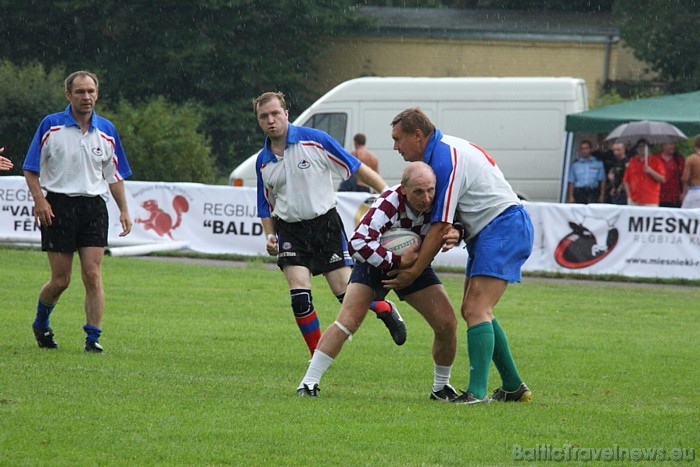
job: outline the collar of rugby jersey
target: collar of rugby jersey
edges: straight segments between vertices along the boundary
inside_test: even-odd
[[[424,153],[424,162],[431,166],[431,161],[435,147],[442,138],[442,133],[439,129],[435,128],[433,135],[429,140],[426,146]]]
[[[71,105],[69,104],[64,111],[66,118],[65,126],[75,126],[80,128],[80,126],[75,119],[71,111]],[[95,127],[94,124],[95,116],[97,115],[93,109],[90,120],[90,126],[88,131],[92,131]]]

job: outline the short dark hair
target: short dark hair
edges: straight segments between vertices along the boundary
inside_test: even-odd
[[[278,99],[283,109],[287,111],[287,107],[284,95],[282,92],[266,92],[252,100],[253,110],[257,117],[257,108],[262,105],[274,99]]]
[[[353,139],[355,144],[360,145],[365,145],[366,143],[366,136],[362,133],[357,133],[354,137]]]
[[[99,89],[99,82],[97,76],[93,73],[85,70],[81,70],[71,73],[65,80],[65,90],[68,92],[72,92],[73,84],[74,80],[78,77],[87,77],[91,78],[94,82],[97,89]]]

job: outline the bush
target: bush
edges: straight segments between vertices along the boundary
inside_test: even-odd
[[[0,66],[0,119],[0,147],[6,147],[3,155],[11,159],[15,166],[10,172],[3,172],[4,175],[22,175],[21,166],[34,134],[40,122],[46,115],[63,110],[68,104],[64,91],[65,71],[56,67],[47,73],[42,65],[35,63],[24,66],[18,66],[8,61],[1,61]]]
[[[164,97],[158,96],[140,104],[134,104],[124,101],[109,109],[97,113],[113,121],[117,129],[133,173],[132,180],[213,183],[215,175],[214,161],[208,139],[200,129],[203,118],[200,110],[195,104],[189,103],[177,106],[168,102]]]

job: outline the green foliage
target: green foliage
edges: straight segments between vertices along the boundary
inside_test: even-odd
[[[15,167],[9,172],[1,173],[8,175],[22,175],[21,166],[35,132],[42,119],[48,114],[61,111],[68,105],[64,92],[64,71],[58,67],[47,72],[41,64],[34,62],[22,67],[15,65],[8,61],[2,61],[0,65],[0,130],[0,147],[6,147],[3,155],[10,158],[13,162]]]
[[[168,102],[162,97],[157,97],[136,105],[121,100],[113,112],[105,111],[100,114],[112,121],[116,126],[133,172],[132,180],[212,183],[214,179],[214,163],[207,137],[198,130],[203,120],[199,106],[192,103],[177,105]]]
[[[628,100],[622,97],[617,91],[613,90],[599,95],[595,102],[591,106],[591,108],[604,107],[610,105],[619,104]]]
[[[2,266],[11,271],[0,288],[4,331],[0,348],[0,460],[6,465],[514,465],[513,445],[591,448],[693,448],[698,456],[697,420],[700,416],[699,369],[697,364],[698,288],[524,279],[524,284],[510,286],[494,311],[506,331],[518,368],[535,395],[532,403],[465,407],[428,400],[433,371],[431,356],[432,332],[422,318],[403,302],[400,306],[409,331],[407,344],[396,348],[381,322],[370,315],[324,376],[318,400],[296,397],[295,389],[306,369],[309,355],[292,317],[284,278],[275,266],[218,267],[163,263],[131,258],[104,258],[103,269],[107,300],[102,339],[104,355],[83,353],[83,289],[77,276],[52,313],[52,324],[60,347],[57,352],[37,349],[30,328],[37,292],[48,276],[45,253],[2,249]],[[321,276],[313,279],[315,305],[323,328],[334,320],[339,306]],[[458,355],[451,375],[454,386],[464,389],[468,378],[464,322],[460,317]],[[441,276],[454,305],[460,303],[463,275]],[[498,372],[492,368],[489,389],[499,385]]]
[[[700,22],[700,0],[649,0],[641,2],[634,0],[616,0],[614,11],[618,19],[622,38],[634,51],[635,57],[650,64],[653,71],[658,72],[662,81],[670,81],[670,92],[681,92],[697,90],[700,86],[700,30],[697,26]]]
[[[660,89],[651,89],[647,87],[637,89],[626,89],[624,95],[616,88],[602,94],[596,99],[592,106],[594,108],[617,104],[632,100],[643,99],[663,95]]]
[[[5,20],[0,31],[0,56],[21,64],[33,58],[48,66],[59,64],[74,69],[90,69],[100,75],[102,95],[114,100],[123,99],[132,100],[161,95],[177,105],[194,100],[205,106],[203,128],[211,140],[218,170],[227,174],[234,165],[254,152],[261,140],[250,107],[250,100],[264,91],[279,90],[286,94],[293,109],[304,109],[313,99],[306,84],[313,81],[315,71],[311,63],[326,36],[336,34],[355,24],[350,0],[281,0],[272,5],[263,2],[245,1],[198,0],[187,2],[176,0],[133,0],[126,2],[115,0],[76,0],[69,2],[62,0],[13,2],[9,0],[0,0],[0,16]],[[36,14],[40,10],[51,14]]]

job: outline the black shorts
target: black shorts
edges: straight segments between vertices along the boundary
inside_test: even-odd
[[[596,187],[590,188],[583,187],[579,188],[574,187],[573,194],[575,202],[579,204],[589,204],[597,202],[600,194],[600,190]]]
[[[286,265],[294,265],[303,266],[309,269],[313,275],[323,274],[340,268],[352,266],[352,261],[348,252],[348,243],[342,221],[335,207],[324,214],[314,219],[290,223],[277,218],[275,223],[278,240],[278,259],[277,263],[281,270]]]
[[[353,266],[349,283],[358,283],[366,285],[374,290],[374,300],[383,300],[390,290],[383,287],[382,281],[390,278],[384,271],[365,262],[362,263],[358,262]],[[433,285],[442,284],[430,265],[407,287],[402,289],[393,289],[400,300],[404,300],[404,297]]]
[[[107,247],[108,229],[109,222],[107,206],[102,196],[83,196],[73,197],[62,194],[48,192],[46,197],[54,215],[51,226],[41,228],[42,250],[53,252],[74,252],[83,247]]]

